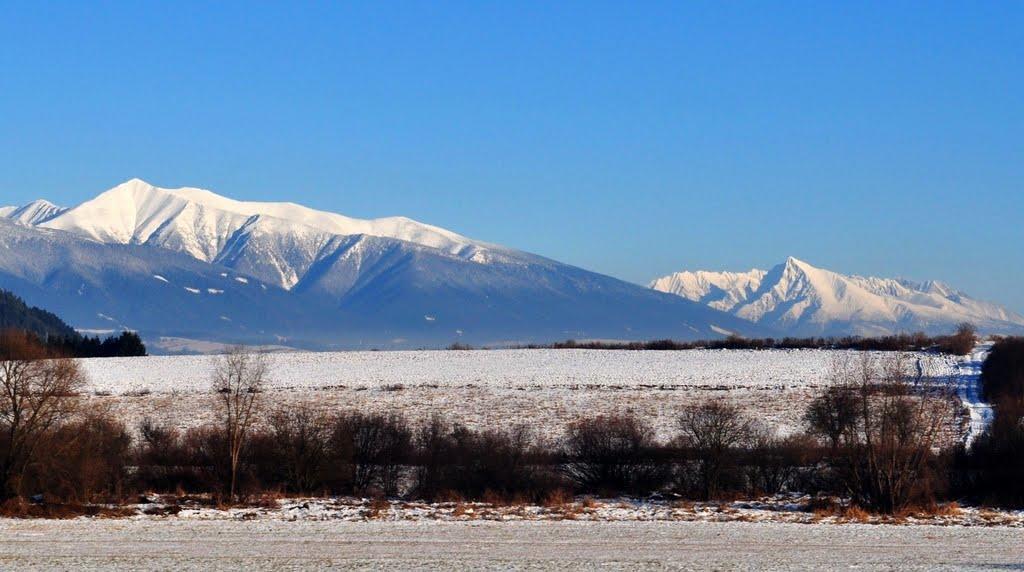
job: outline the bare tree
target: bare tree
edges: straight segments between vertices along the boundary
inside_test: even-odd
[[[687,408],[680,417],[681,443],[694,453],[699,469],[699,479],[704,499],[710,499],[719,492],[724,472],[738,449],[747,445],[755,434],[751,421],[735,406],[717,401]]]
[[[220,356],[216,356],[212,379],[212,388],[216,395],[225,435],[230,463],[230,497],[233,501],[236,497],[237,479],[241,454],[256,416],[261,395],[267,382],[270,371],[270,361],[265,353],[254,352],[242,346],[237,346]]]
[[[5,497],[21,495],[21,476],[34,455],[42,436],[69,418],[75,409],[77,394],[84,384],[84,376],[75,360],[53,356],[43,346],[23,332],[5,331],[0,334],[0,425],[4,448],[0,462],[0,482]]]
[[[812,433],[824,437],[833,451],[837,450],[844,439],[848,440],[851,434],[855,430],[860,410],[859,395],[849,354],[845,352],[831,362],[829,385],[812,401],[804,415],[804,420]]]
[[[907,382],[914,377],[910,356],[900,353],[889,353],[883,357],[863,351],[858,358],[835,364],[832,374],[835,385],[816,400],[816,404],[835,400],[828,395],[843,394],[843,422],[839,424],[811,423],[811,432],[828,440],[832,444],[831,463],[849,494],[862,505],[884,512],[896,511],[913,501],[915,494],[927,488],[933,452],[942,446],[943,429],[952,417],[948,390],[941,383],[913,387]],[[846,417],[849,404],[846,400],[851,402],[856,413],[851,420]]]

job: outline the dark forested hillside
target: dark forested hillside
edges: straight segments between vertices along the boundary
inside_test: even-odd
[[[16,329],[31,332],[43,339],[58,338],[73,338],[78,336],[77,332],[54,314],[42,309],[28,306],[21,298],[7,291],[0,290],[0,330],[9,329]]]
[[[78,357],[98,357],[139,356],[146,355],[146,349],[140,337],[134,332],[123,332],[102,340],[97,337],[87,337],[80,334],[56,315],[46,310],[30,306],[19,297],[8,291],[0,290],[0,330],[17,330],[26,332],[37,338],[48,347],[63,354]]]

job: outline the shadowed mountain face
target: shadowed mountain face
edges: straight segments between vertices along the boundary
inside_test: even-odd
[[[569,338],[586,339],[714,338],[729,332],[760,336],[771,332],[752,323],[701,304],[515,250],[466,238],[449,231],[400,217],[362,221],[286,203],[248,203],[230,200],[199,189],[163,190],[134,179],[70,210],[37,201],[36,209],[10,208],[0,210],[0,286],[58,313],[78,328],[95,330],[133,328],[149,339],[165,336],[224,342],[270,343],[317,348],[443,346],[456,341],[478,344],[545,342]]]
[[[748,272],[680,272],[651,282],[652,289],[675,294],[793,336],[850,335],[881,335],[894,333],[923,331],[930,334],[951,333],[959,323],[969,322],[989,333],[1012,334],[1024,333],[1024,317],[996,304],[973,299],[945,284],[933,281],[921,283],[904,280],[844,275],[818,268],[792,257],[767,271],[753,269]]]

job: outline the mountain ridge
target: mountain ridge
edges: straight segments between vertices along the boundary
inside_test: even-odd
[[[669,293],[728,312],[743,319],[793,335],[807,336],[824,335],[881,335],[911,331],[922,331],[933,334],[947,333],[960,322],[970,322],[989,333],[1024,333],[1024,317],[997,304],[973,299],[965,293],[939,281],[916,282],[911,280],[845,275],[816,267],[790,256],[786,261],[766,271],[756,269],[744,272],[682,271],[656,279],[649,284],[650,288]]]
[[[0,219],[0,247],[15,253],[0,260],[0,283],[36,303],[59,311],[81,329],[132,328],[151,338],[162,336],[221,342],[277,343],[317,349],[363,347],[439,347],[456,341],[484,345],[547,342],[569,338],[629,340],[655,338],[714,338],[729,334],[764,335],[768,330],[712,308],[525,252],[472,239],[403,217],[363,220],[313,210],[293,203],[252,203],[224,198],[198,188],[162,189],[134,178],[36,225]]]

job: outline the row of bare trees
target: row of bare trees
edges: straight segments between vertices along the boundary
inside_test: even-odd
[[[711,402],[686,408],[679,415],[676,438],[660,443],[651,424],[636,416],[593,417],[575,422],[557,442],[542,442],[525,425],[503,430],[474,431],[438,417],[417,429],[399,415],[332,414],[309,406],[271,412],[268,430],[253,430],[268,372],[267,357],[238,350],[220,358],[213,383],[224,425],[220,434],[226,454],[227,495],[236,499],[241,469],[246,488],[272,486],[296,493],[327,492],[396,495],[403,491],[423,498],[500,496],[536,498],[560,488],[599,494],[647,494],[664,490],[694,498],[711,499],[730,495],[772,493],[795,488],[839,494],[875,511],[892,512],[913,503],[931,502],[947,485],[940,452],[956,441],[949,438],[957,416],[948,385],[922,376],[922,366],[912,354],[852,352],[836,358],[826,388],[806,407],[806,432],[782,438],[729,403]],[[182,450],[173,467],[216,466],[215,454],[203,461],[192,451],[215,451],[217,432],[201,428],[168,442],[145,438],[151,450]]]
[[[538,501],[558,492],[615,495],[675,494],[685,498],[714,499],[794,491],[845,496],[862,507],[886,513],[959,495],[964,454],[957,451],[955,428],[959,413],[946,385],[920,374],[922,368],[910,354],[850,353],[833,364],[828,381],[806,407],[804,430],[780,436],[727,401],[713,401],[681,409],[672,439],[660,439],[648,420],[632,414],[579,419],[558,436],[544,436],[525,424],[476,430],[438,416],[418,424],[398,415],[329,411],[312,403],[286,409],[267,402],[266,385],[273,372],[268,356],[239,349],[219,358],[210,384],[219,422],[182,431],[145,422],[134,439],[123,425],[100,410],[76,410],[83,379],[76,362],[49,355],[14,334],[0,337],[0,384],[4,393],[0,413],[0,456],[5,498],[38,495],[83,502],[123,498],[140,491],[211,493],[227,501],[269,490],[292,494],[343,494]]]

